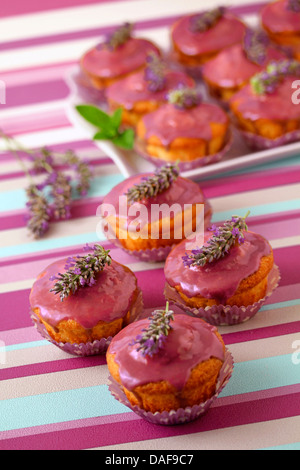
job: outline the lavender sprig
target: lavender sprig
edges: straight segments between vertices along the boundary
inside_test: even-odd
[[[292,11],[295,12],[300,12],[300,0],[288,0],[287,5],[287,9]]]
[[[147,64],[145,69],[144,78],[148,83],[148,87],[149,91],[154,92],[161,91],[165,88],[166,84],[166,66],[165,64],[158,55],[159,54],[151,53],[147,56],[146,60]]]
[[[82,196],[86,196],[90,188],[91,182],[92,176],[93,178],[93,173],[90,166],[88,162],[79,158],[72,150],[68,150],[65,154],[65,158],[68,164],[76,171],[77,175],[77,184],[76,188],[78,193]]]
[[[244,242],[244,231],[248,231],[248,228],[245,220],[249,214],[249,212],[243,217],[233,216],[230,220],[226,221],[223,226],[217,227],[214,225],[209,229],[213,232],[213,236],[201,248],[192,250],[191,253],[182,257],[185,267],[198,266],[202,267],[209,263],[210,263],[224,257],[229,252],[230,248],[238,242],[240,244]]]
[[[29,213],[27,219],[27,226],[30,231],[33,235],[35,239],[38,239],[44,235],[48,231],[49,227],[50,219],[52,214],[52,210],[46,197],[39,191],[35,185],[31,185],[26,189],[27,199],[27,203],[26,203]]]
[[[159,169],[155,172],[154,176],[148,177],[143,177],[142,182],[131,187],[125,194],[128,199],[128,203],[131,204],[153,197],[169,188],[173,181],[175,181],[179,175],[179,170],[177,164],[167,164],[167,165]]]
[[[201,103],[202,99],[201,95],[197,89],[183,86],[179,86],[177,89],[171,90],[168,94],[167,98],[169,103],[174,105],[177,109],[188,109],[198,105]]]
[[[254,31],[248,28],[245,34],[244,39],[244,50],[249,60],[253,62],[258,65],[263,65],[266,59],[267,53],[267,47],[269,43],[269,39],[266,33],[262,31]]]
[[[110,50],[114,50],[116,49],[128,41],[131,37],[133,26],[131,23],[127,22],[108,34],[104,42],[100,44],[99,44],[98,48],[101,49],[104,47],[108,48]]]
[[[286,59],[281,61],[273,61],[267,65],[266,69],[252,77],[250,81],[253,90],[257,95],[269,94],[273,93],[286,76],[300,76],[300,62],[293,60]]]
[[[155,310],[149,318],[150,322],[149,326],[145,329],[142,330],[142,334],[138,335],[129,345],[133,346],[138,343],[137,351],[142,353],[143,357],[147,355],[151,357],[156,354],[162,348],[169,333],[172,328],[170,322],[174,320],[174,312],[171,310],[169,310],[169,304],[167,301],[165,310]]]
[[[85,251],[92,251],[92,254],[88,254],[83,256],[69,257],[65,266],[66,272],[57,274],[57,275],[50,278],[51,281],[56,280],[54,287],[49,291],[59,295],[61,300],[62,301],[71,294],[73,294],[80,288],[87,286],[91,286],[95,284],[95,279],[97,274],[104,269],[105,265],[111,265],[111,257],[108,255],[110,250],[106,250],[100,245],[96,244],[92,247],[87,244],[84,248]]]
[[[224,15],[226,11],[226,7],[219,7],[208,11],[191,17],[190,22],[190,30],[195,33],[198,32],[202,32],[206,31],[214,26]]]

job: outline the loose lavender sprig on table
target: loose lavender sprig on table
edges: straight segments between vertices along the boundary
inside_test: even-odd
[[[131,346],[138,345],[137,351],[142,353],[143,357],[147,355],[151,357],[156,354],[162,348],[169,333],[172,328],[170,322],[174,320],[174,312],[171,310],[169,310],[169,304],[167,301],[165,310],[155,310],[149,318],[150,322],[149,326],[145,329],[142,330],[142,334],[138,335],[130,344]]]
[[[99,44],[97,47],[101,50],[104,46],[105,47],[111,50],[115,50],[116,49],[128,41],[131,37],[133,26],[131,23],[127,22],[108,34],[104,42]]]
[[[226,7],[219,7],[208,11],[191,17],[190,22],[190,30],[193,32],[202,32],[206,31],[214,26],[224,15],[226,11]]]
[[[49,291],[59,295],[61,300],[62,301],[71,294],[73,294],[80,288],[87,286],[91,286],[95,284],[95,279],[97,274],[104,269],[105,265],[111,265],[111,257],[108,255],[110,250],[106,250],[100,245],[96,244],[92,247],[87,244],[84,248],[85,251],[92,251],[92,254],[88,254],[83,256],[72,257],[68,258],[66,266],[65,265],[66,272],[57,274],[57,275],[50,278],[51,281],[56,280],[54,287]]]
[[[300,12],[300,0],[288,0],[287,5],[287,9],[292,11],[295,12]]]
[[[169,103],[174,105],[177,109],[188,109],[198,105],[201,103],[202,99],[201,93],[197,89],[183,86],[179,86],[177,89],[171,90],[168,94],[167,98]]]
[[[266,59],[267,51],[267,47],[270,41],[266,33],[262,31],[254,31],[249,28],[246,31],[244,38],[244,50],[249,60],[253,62],[258,65],[263,65]]]
[[[175,181],[179,175],[179,170],[177,164],[167,164],[167,165],[157,170],[153,176],[149,177],[143,177],[142,182],[131,187],[125,194],[128,199],[128,203],[131,204],[153,197],[169,188],[173,181]]]
[[[231,220],[226,221],[222,226],[218,227],[214,225],[209,229],[213,232],[213,236],[201,248],[192,250],[191,253],[182,257],[184,265],[187,267],[198,266],[202,267],[219,259],[224,257],[228,253],[230,248],[238,242],[240,244],[244,242],[244,231],[248,231],[248,228],[245,219],[249,216],[249,211],[244,217],[232,216]]]
[[[148,83],[148,87],[149,91],[154,92],[161,91],[165,88],[166,84],[166,66],[164,62],[158,55],[159,54],[151,53],[147,56],[146,60],[147,64],[145,69],[144,78]]]
[[[261,95],[265,94],[269,94],[273,93],[286,76],[293,76],[297,77],[300,76],[300,62],[293,60],[286,59],[281,61],[273,61],[267,65],[266,69],[252,77],[250,81],[254,93]]]

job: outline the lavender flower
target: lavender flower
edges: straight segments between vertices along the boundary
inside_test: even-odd
[[[72,195],[71,178],[60,172],[53,171],[49,176],[47,182],[51,187],[51,195],[53,199],[52,207],[53,209],[53,217],[57,220],[70,218],[71,214],[70,211]]]
[[[269,94],[273,93],[286,76],[300,76],[300,62],[293,60],[286,59],[279,61],[273,61],[267,66],[265,70],[257,74],[252,78],[250,82],[254,93],[261,95],[265,94]]]
[[[186,87],[181,84],[177,89],[171,90],[168,94],[168,99],[169,103],[173,104],[176,108],[181,109],[186,109],[191,108],[200,104],[202,99],[201,95],[197,89],[193,88]]]
[[[148,83],[148,87],[149,91],[154,92],[161,91],[165,88],[166,84],[166,77],[165,75],[166,71],[166,67],[164,63],[159,56],[155,53],[149,53],[146,60],[147,64],[145,71],[144,78]]]
[[[295,12],[300,12],[300,0],[288,0],[287,5],[287,9],[292,11]]]
[[[142,330],[142,334],[137,336],[130,344],[131,346],[138,345],[137,351],[141,352],[143,356],[147,355],[151,357],[156,354],[163,347],[167,337],[172,327],[169,323],[174,320],[174,312],[169,309],[169,304],[167,301],[165,310],[155,310],[149,318],[150,322],[149,326],[145,329]]]
[[[226,11],[227,10],[223,7],[219,7],[208,11],[191,17],[190,22],[190,30],[195,33],[198,32],[202,32],[206,31],[214,26],[224,15]]]
[[[262,31],[254,31],[248,28],[245,34],[244,41],[244,49],[247,56],[249,60],[250,60],[258,65],[263,65],[266,59],[267,51],[267,47],[270,41],[266,33]]]
[[[142,182],[128,189],[127,193],[125,194],[128,198],[129,205],[131,204],[153,197],[169,188],[173,181],[175,181],[179,175],[179,170],[177,165],[172,164],[168,164],[155,172],[154,176],[150,177],[146,177],[142,178]]]
[[[27,206],[29,213],[27,219],[27,226],[30,231],[34,236],[37,239],[46,233],[49,228],[49,222],[51,217],[52,211],[48,201],[35,185],[30,185],[26,191],[28,201],[27,202]]]
[[[223,224],[223,226],[217,227],[214,224],[209,230],[213,232],[213,236],[201,248],[192,250],[191,253],[182,257],[184,265],[187,267],[196,266],[200,266],[202,267],[225,256],[229,252],[230,248],[238,242],[240,244],[244,242],[244,234],[243,232],[248,230],[245,220],[249,213],[249,211],[243,218],[236,216],[234,216]]]
[[[50,278],[51,281],[56,281],[53,288],[49,291],[60,295],[61,302],[72,293],[73,294],[81,287],[94,285],[96,281],[96,275],[104,269],[105,265],[111,265],[111,257],[108,255],[110,250],[106,250],[101,246],[96,244],[92,247],[87,244],[84,248],[85,251],[92,251],[92,254],[74,257],[69,257],[65,266],[66,271]]]
[[[81,196],[85,196],[88,192],[90,188],[91,181],[93,174],[90,166],[88,162],[79,158],[72,150],[68,150],[65,155],[65,158],[69,165],[76,171],[78,180],[77,185],[77,191]]]
[[[101,50],[104,46],[110,50],[115,50],[129,40],[131,37],[133,26],[131,23],[127,22],[108,34],[104,42],[98,45],[97,48]]]

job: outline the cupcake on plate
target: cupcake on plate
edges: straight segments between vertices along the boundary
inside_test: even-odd
[[[169,309],[168,304],[164,310],[157,310],[153,312],[150,318],[136,321],[114,337],[107,351],[106,357],[112,383],[110,389],[114,396],[133,410],[145,418],[157,424],[176,424],[195,419],[207,409],[230,377],[233,365],[231,356],[226,350],[223,340],[216,328],[201,320],[184,314],[175,314]]]
[[[247,29],[243,42],[227,48],[222,51],[214,58],[209,61],[203,66],[202,75],[205,82],[212,97],[226,102],[238,91],[245,85],[246,85],[253,76],[263,70],[269,62],[286,58],[283,52],[270,43],[268,37],[264,32]]]
[[[128,252],[146,261],[163,261],[174,245],[180,242],[183,238],[192,236],[198,229],[209,226],[212,213],[211,207],[198,184],[186,178],[180,177],[177,165],[167,165],[153,173],[144,173],[130,177],[114,187],[104,199],[101,208],[101,214],[104,224],[103,230],[110,241]]]
[[[80,63],[81,70],[83,71],[84,75],[88,77],[93,87],[97,89],[105,89],[115,81],[123,78],[129,74],[136,72],[145,67],[147,55],[151,52],[160,54],[159,48],[153,43],[147,39],[132,37],[132,26],[129,22],[122,26],[108,35],[107,39],[101,43],[87,51],[81,58]]]
[[[65,351],[75,355],[86,356],[105,352],[112,337],[131,321],[135,320],[142,308],[141,292],[137,284],[137,280],[133,272],[125,266],[111,259],[108,251],[98,244],[91,247],[87,245],[85,249],[89,254],[56,261],[44,269],[37,278],[32,287],[30,294],[30,302],[32,318],[41,335]]]
[[[207,164],[213,161],[218,161],[228,149],[230,142],[230,123],[228,115],[220,106],[202,101],[200,93],[194,88],[179,87],[178,89],[171,90],[168,95],[168,102],[156,110],[145,115],[139,122],[136,129],[137,134],[136,149],[139,154],[158,166],[167,162],[173,162],[178,161],[181,170],[186,170]]]
[[[278,44],[278,45],[290,48],[297,59],[297,47],[299,51],[300,43],[300,0],[277,0],[279,1],[272,2],[263,7],[261,14],[261,22],[263,27],[273,42]]]
[[[205,234],[203,246],[197,244],[197,240],[187,242],[183,241],[172,250],[165,263],[165,276],[166,280],[165,295],[168,300],[173,302],[187,312],[198,316],[213,324],[219,325],[240,323],[249,319],[259,310],[266,298],[278,283],[278,269],[274,264],[272,248],[267,240],[259,234],[248,231],[245,218],[235,216],[218,227],[214,226]]]
[[[213,57],[222,50],[235,44],[240,43],[243,39],[246,27],[242,21],[233,15],[224,8],[220,7],[203,13],[190,15],[184,17],[175,22],[171,31],[171,38],[175,56],[178,62],[192,70],[202,65]]]
[[[145,70],[132,74],[120,81],[109,86],[106,93],[107,99],[109,106],[112,111],[122,107],[122,121],[125,125],[136,126],[141,117],[147,113],[156,110],[159,106],[167,101],[167,95],[168,91],[182,85],[188,87],[194,87],[194,80],[185,73],[168,68],[165,62],[157,54],[151,53],[147,58],[147,63]]]
[[[232,97],[229,103],[234,119],[236,125],[250,145],[259,148],[268,148],[299,140],[300,136],[300,107],[293,102],[292,98],[294,81],[299,80],[300,74],[300,64],[298,61],[284,60],[270,63],[264,71],[254,76],[251,80],[249,84],[244,87]]]

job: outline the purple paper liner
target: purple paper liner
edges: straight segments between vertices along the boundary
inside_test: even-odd
[[[268,282],[267,291],[265,297],[259,301],[248,306],[215,305],[210,307],[200,308],[193,308],[185,305],[179,293],[167,283],[166,283],[164,291],[165,298],[172,303],[188,314],[202,319],[215,326],[230,326],[245,322],[252,318],[256,314],[278,286],[280,279],[280,274],[279,269],[275,264],[268,276]]]
[[[99,105],[103,105],[107,103],[105,89],[98,89],[94,87],[91,81],[87,75],[83,73],[83,71],[79,67],[75,70],[73,70],[69,77],[69,79],[71,82],[74,90],[76,90],[76,95],[85,102],[90,102],[88,103]]]
[[[121,385],[116,382],[110,375],[109,378],[109,390],[112,395],[116,399],[121,403],[129,408],[134,412],[149,422],[159,425],[176,425],[190,422],[198,418],[206,412],[222,391],[230,379],[234,368],[234,361],[230,352],[226,348],[224,362],[219,374],[214,395],[209,399],[201,404],[175,410],[153,413],[136,406],[131,405],[123,390]]]
[[[215,154],[200,157],[190,161],[179,162],[178,166],[180,171],[188,171],[211,164],[219,162],[226,155],[230,149],[232,145],[233,141],[232,132],[230,131],[227,136],[226,143],[222,150]],[[135,142],[134,148],[138,155],[150,162],[157,167],[163,166],[171,162],[154,157],[148,154],[146,150],[146,146],[144,142],[141,142],[138,137]]]
[[[247,132],[242,130],[238,128],[239,133],[242,135],[246,143],[251,149],[256,150],[262,150],[271,149],[289,144],[295,142],[300,141],[300,129],[288,133],[276,139],[268,139],[253,133]]]
[[[178,55],[172,47],[169,51],[167,51],[164,57],[165,61],[169,64],[170,67],[181,71],[185,73],[195,80],[196,82],[200,82],[202,80],[203,76],[202,69],[203,71],[203,64],[195,65],[188,65],[184,64],[179,60]]]
[[[58,342],[53,339],[49,334],[46,328],[37,315],[31,310],[30,315],[35,327],[42,337],[47,340],[60,349],[72,355],[81,357],[92,356],[96,355],[105,354],[110,343],[113,337],[103,338],[92,342],[80,343]],[[135,302],[131,309],[131,313],[129,323],[131,323],[138,320],[140,315],[143,310],[143,301],[142,292],[139,288],[139,292]]]

